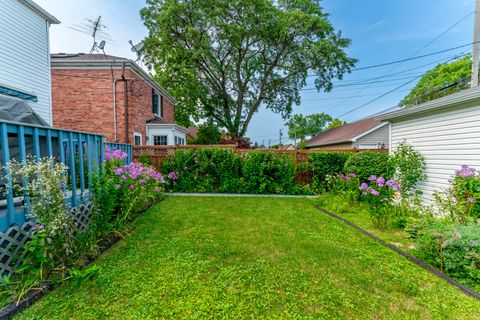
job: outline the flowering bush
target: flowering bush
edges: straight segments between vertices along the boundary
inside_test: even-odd
[[[398,206],[398,200],[400,196],[399,192],[401,189],[400,185],[393,179],[387,180],[383,177],[370,176],[367,182],[363,182],[359,187],[360,190],[365,201],[369,203],[372,208],[370,211],[374,224],[378,227],[386,227],[389,217],[393,216],[396,212],[395,206]]]
[[[400,191],[403,199],[413,198],[410,200],[415,200],[414,196],[418,196],[421,192],[415,188],[417,183],[426,179],[426,176],[424,172],[426,167],[423,155],[413,149],[413,147],[409,145],[404,141],[397,145],[395,151],[390,159],[392,167],[394,168],[395,177],[402,187]]]
[[[333,183],[332,190],[334,193],[343,195],[350,205],[354,205],[359,198],[360,194],[359,189],[359,179],[355,173],[350,173],[346,175],[342,174],[337,174],[333,179]],[[331,180],[332,178],[326,179]]]
[[[41,288],[47,283],[62,281],[66,279],[68,269],[75,265],[80,256],[84,252],[87,242],[78,240],[84,238],[84,232],[80,231],[74,223],[65,200],[64,190],[67,180],[67,167],[53,158],[44,158],[38,161],[31,158],[21,163],[14,160],[8,163],[6,167],[8,174],[7,178],[12,182],[17,195],[27,197],[29,205],[28,218],[34,219],[36,225],[33,227],[31,237],[21,252],[23,259],[13,278],[20,278],[13,283],[18,286],[11,290],[13,296],[20,298],[27,292]],[[10,283],[8,277],[2,279]],[[87,268],[84,272],[89,272]]]
[[[480,176],[476,169],[472,168],[467,165],[462,165],[461,168],[455,171],[455,176],[449,180],[450,186],[447,190],[435,193],[434,197],[438,206],[441,211],[449,215],[455,222],[465,223],[473,219],[475,220],[480,218]]]
[[[137,162],[133,162],[127,165],[123,165],[123,161],[128,155],[121,150],[115,150],[112,152],[105,151],[105,158],[104,171],[98,180],[95,190],[95,201],[101,212],[102,216],[102,223],[107,224],[113,223],[117,227],[121,226],[136,213],[145,209],[145,207],[158,200],[164,188],[164,179],[162,174]]]

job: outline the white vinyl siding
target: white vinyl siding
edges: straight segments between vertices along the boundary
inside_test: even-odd
[[[27,101],[38,114],[51,124],[51,93],[50,70],[49,43],[48,33],[49,25],[45,18],[39,15],[18,0],[0,0],[0,28],[1,32],[0,43],[0,84],[21,91],[33,94],[37,96],[38,102]]]
[[[426,167],[427,180],[419,184],[419,188],[423,193],[423,199],[428,201],[432,200],[433,191],[448,187],[448,180],[461,165],[466,164],[480,170],[480,107],[478,103],[474,105],[452,108],[413,117],[407,119],[397,120],[391,124],[391,136],[392,152],[396,145],[405,139],[407,143],[411,145],[425,157],[427,168]]]

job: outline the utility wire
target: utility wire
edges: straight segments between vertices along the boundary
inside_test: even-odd
[[[412,55],[400,62],[387,71],[384,75],[388,75],[398,67],[400,66],[400,64],[413,58],[427,47],[444,35],[450,31],[459,24],[465,20],[473,14],[473,12],[469,12],[466,16],[463,17],[444,31],[431,40],[412,54]],[[409,83],[419,78],[415,78],[406,83],[390,91],[371,101],[354,109],[357,110],[391,93]],[[369,87],[369,84],[356,92],[354,95],[357,95]],[[348,98],[333,107],[339,106],[351,98]],[[347,114],[351,112],[345,113]]]
[[[418,79],[422,77],[424,75],[422,75],[412,79],[393,89],[388,91],[377,97],[353,109],[338,116],[338,118],[342,117],[366,106],[378,100],[391,93],[396,91],[401,88]],[[445,64],[449,62],[455,58],[453,58],[443,63],[444,64]]]

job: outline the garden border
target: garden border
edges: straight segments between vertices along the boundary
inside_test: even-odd
[[[346,219],[323,208],[319,206],[316,206],[316,209],[324,213],[333,218],[343,222],[348,225],[352,227],[366,236],[374,240],[384,246],[401,255],[409,260],[413,263],[422,268],[441,279],[458,288],[465,294],[474,298],[480,301],[480,294],[472,289],[462,284],[450,277],[443,273],[439,270],[429,265],[416,257],[411,255],[405,251],[385,241],[355,224]]]
[[[39,300],[44,296],[61,285],[48,284],[41,290],[32,292],[18,302],[12,302],[5,307],[0,313],[0,320],[10,320],[17,314],[21,312]],[[99,257],[116,244],[125,238],[115,235],[103,241],[99,242],[99,249],[96,255],[92,256],[87,256],[85,260],[86,264],[81,268],[85,268],[95,262]],[[153,203],[145,207],[142,212],[127,224],[131,227],[129,227],[127,237],[134,228],[130,226],[130,225],[147,212],[151,207],[160,203],[166,199],[164,197]]]

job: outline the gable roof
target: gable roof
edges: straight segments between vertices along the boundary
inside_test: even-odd
[[[329,145],[340,143],[352,142],[361,137],[387,124],[379,121],[372,117],[354,122],[338,127],[327,130],[315,136],[306,142],[307,147],[311,147]]]
[[[51,55],[51,65],[52,69],[110,69],[110,68],[117,69],[123,68],[123,64],[125,64],[125,68],[131,70],[148,83],[155,89],[175,104],[175,99],[162,87],[154,80],[150,74],[133,61],[127,58],[119,57],[110,55],[98,54],[74,53],[56,53]]]
[[[46,11],[33,1],[31,0],[18,0],[22,3],[39,15],[44,18],[51,24],[60,24],[60,21],[52,15]]]

